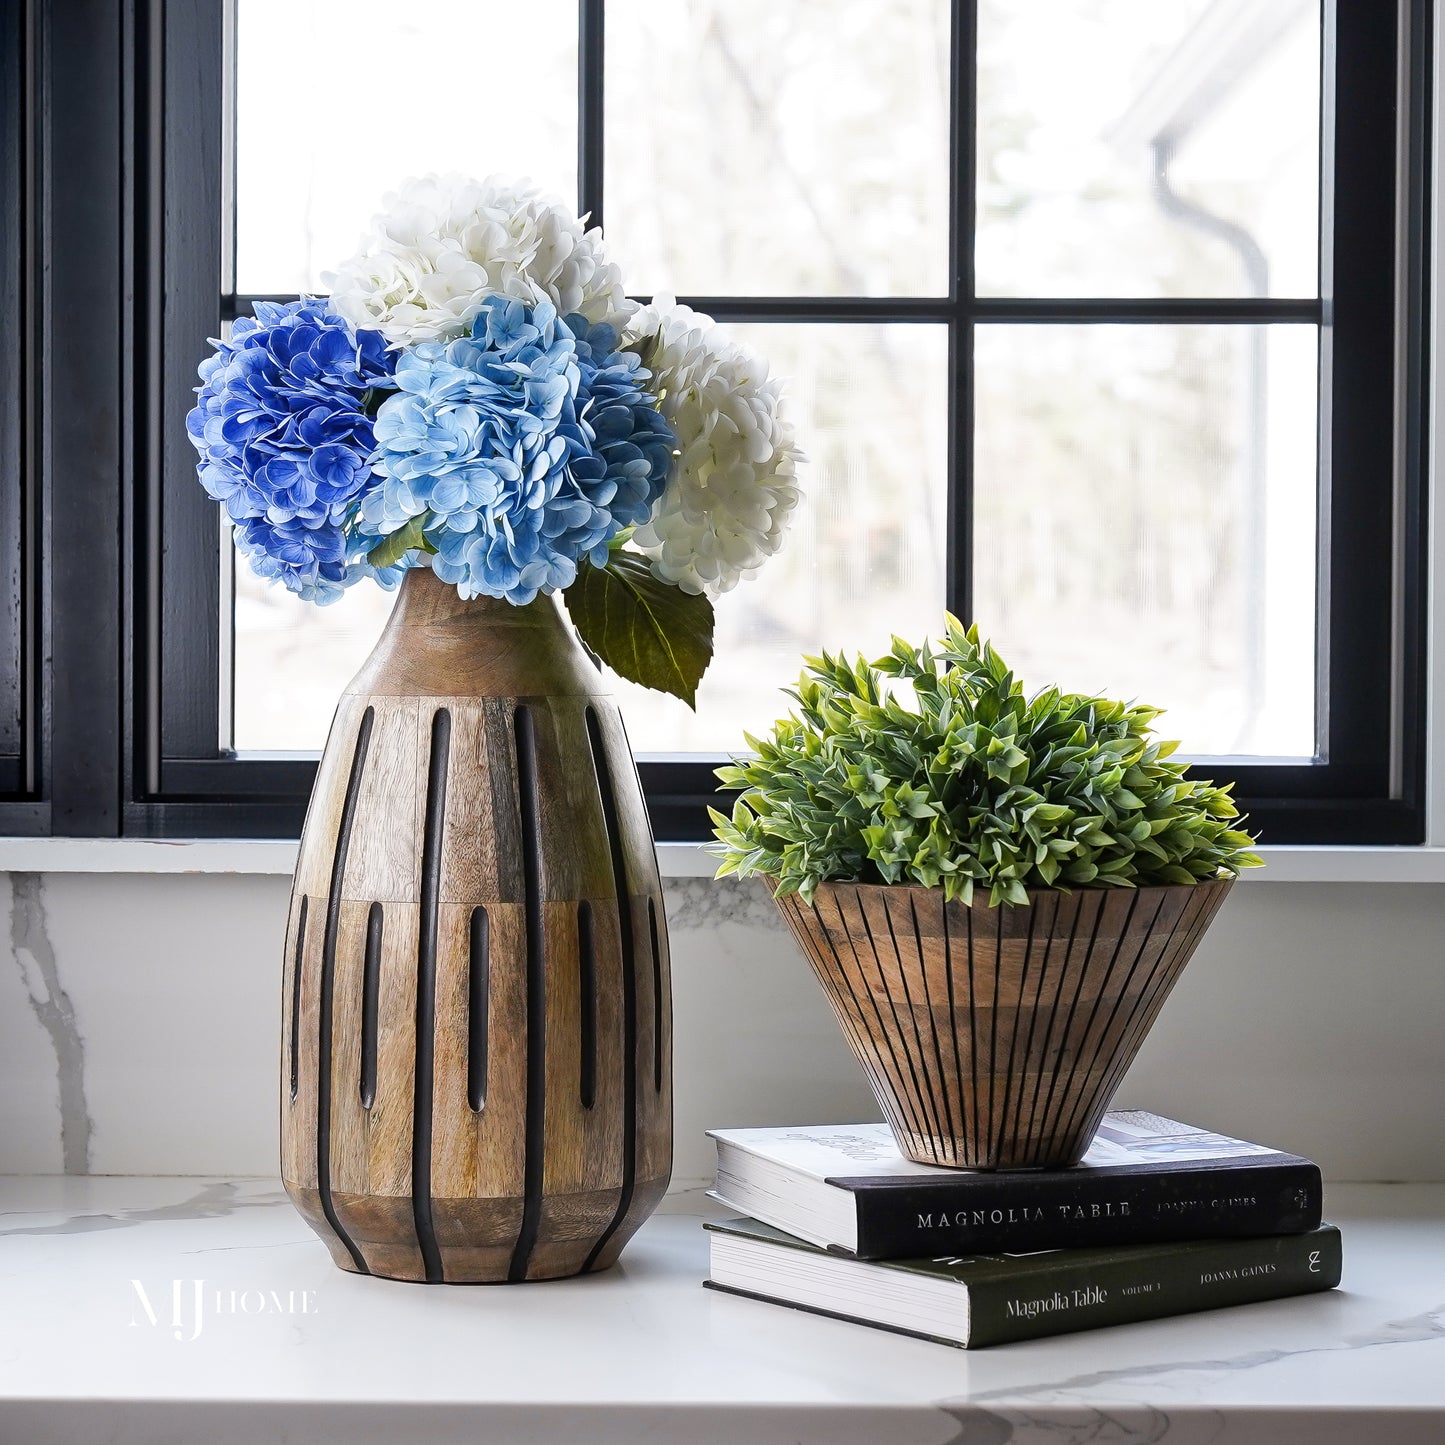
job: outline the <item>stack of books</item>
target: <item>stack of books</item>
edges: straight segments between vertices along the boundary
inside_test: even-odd
[[[710,1288],[964,1347],[976,1347],[1332,1289],[1342,1277],[1339,1230],[1321,1223],[1322,1187],[1319,1167],[1303,1158],[1138,1111],[1109,1113],[1081,1164],[1064,1170],[997,1173],[956,1170],[912,1163],[900,1154],[886,1124],[710,1130],[719,1154],[714,1199],[745,1217],[710,1224]]]

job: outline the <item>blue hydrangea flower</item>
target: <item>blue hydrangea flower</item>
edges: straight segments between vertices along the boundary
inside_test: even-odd
[[[362,537],[331,522],[313,525],[298,519],[275,524],[266,518],[247,518],[234,523],[235,544],[258,576],[280,582],[305,600],[324,605],[335,601],[355,582],[369,577],[388,591],[397,587],[408,566],[403,564],[379,570],[365,560],[367,551],[375,545],[375,537]]]
[[[616,330],[575,316],[563,320],[545,299],[532,307],[495,296],[486,301],[469,338],[420,344],[401,354],[395,374],[396,393],[384,402],[376,418],[374,466],[385,480],[361,500],[359,529],[374,536],[386,535],[425,514],[424,533],[436,550],[430,566],[465,598],[482,594],[522,604],[572,583],[582,558],[605,566],[608,544],[622,529],[645,521],[664,484],[672,460],[673,436],[643,384],[651,378],[634,354],[617,350]]]
[[[237,543],[259,574],[277,579],[304,598],[327,603],[360,576],[376,574],[342,530],[361,493],[378,482],[370,464],[375,432],[362,404],[369,388],[390,388],[393,360],[380,333],[354,330],[323,301],[304,300],[284,304],[257,302],[254,318],[241,318],[200,367],[199,404],[187,415],[188,432],[200,455],[198,474],[207,493],[223,503],[237,528]],[[394,586],[395,576],[377,579]]]

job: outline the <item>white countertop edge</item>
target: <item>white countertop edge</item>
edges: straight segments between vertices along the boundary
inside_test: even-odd
[[[291,875],[298,845],[292,840],[180,839],[173,840],[42,837],[0,837],[0,873],[23,872],[182,874]],[[1248,870],[1241,876],[1249,883],[1445,883],[1445,847],[1327,846],[1279,846],[1259,848],[1267,867]],[[712,878],[717,862],[700,843],[659,843],[657,849],[660,871],[667,878]]]

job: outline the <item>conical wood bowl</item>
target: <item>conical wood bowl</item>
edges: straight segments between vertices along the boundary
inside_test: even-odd
[[[921,1163],[980,1169],[1052,1168],[1077,1163],[1089,1145],[1119,1083],[1233,881],[1224,879],[1199,884],[1033,893],[1027,906],[945,903],[941,890],[910,886],[820,884],[811,906],[794,895],[776,901],[817,975],[905,1155]]]

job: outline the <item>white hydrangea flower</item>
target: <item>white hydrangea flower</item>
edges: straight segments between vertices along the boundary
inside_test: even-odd
[[[751,349],[727,338],[709,317],[664,297],[636,313],[628,327],[628,344],[640,353],[661,394],[660,410],[676,434],[679,452],[666,486],[648,522],[637,529],[632,541],[651,558],[654,573],[687,593],[716,596],[750,576],[781,547],[791,515],[801,498],[795,470],[804,457],[795,444],[793,429],[782,413],[781,381],[769,378],[767,362]]]
[[[479,182],[457,175],[410,178],[385,199],[358,254],[322,278],[331,288],[331,303],[354,327],[379,330],[393,347],[464,335],[486,296],[499,295],[533,304],[546,297],[563,317],[579,312],[593,323],[606,322],[622,328],[634,307],[626,299],[617,265],[607,260],[599,229],[587,230],[571,210],[526,182],[512,183],[495,177]]]

